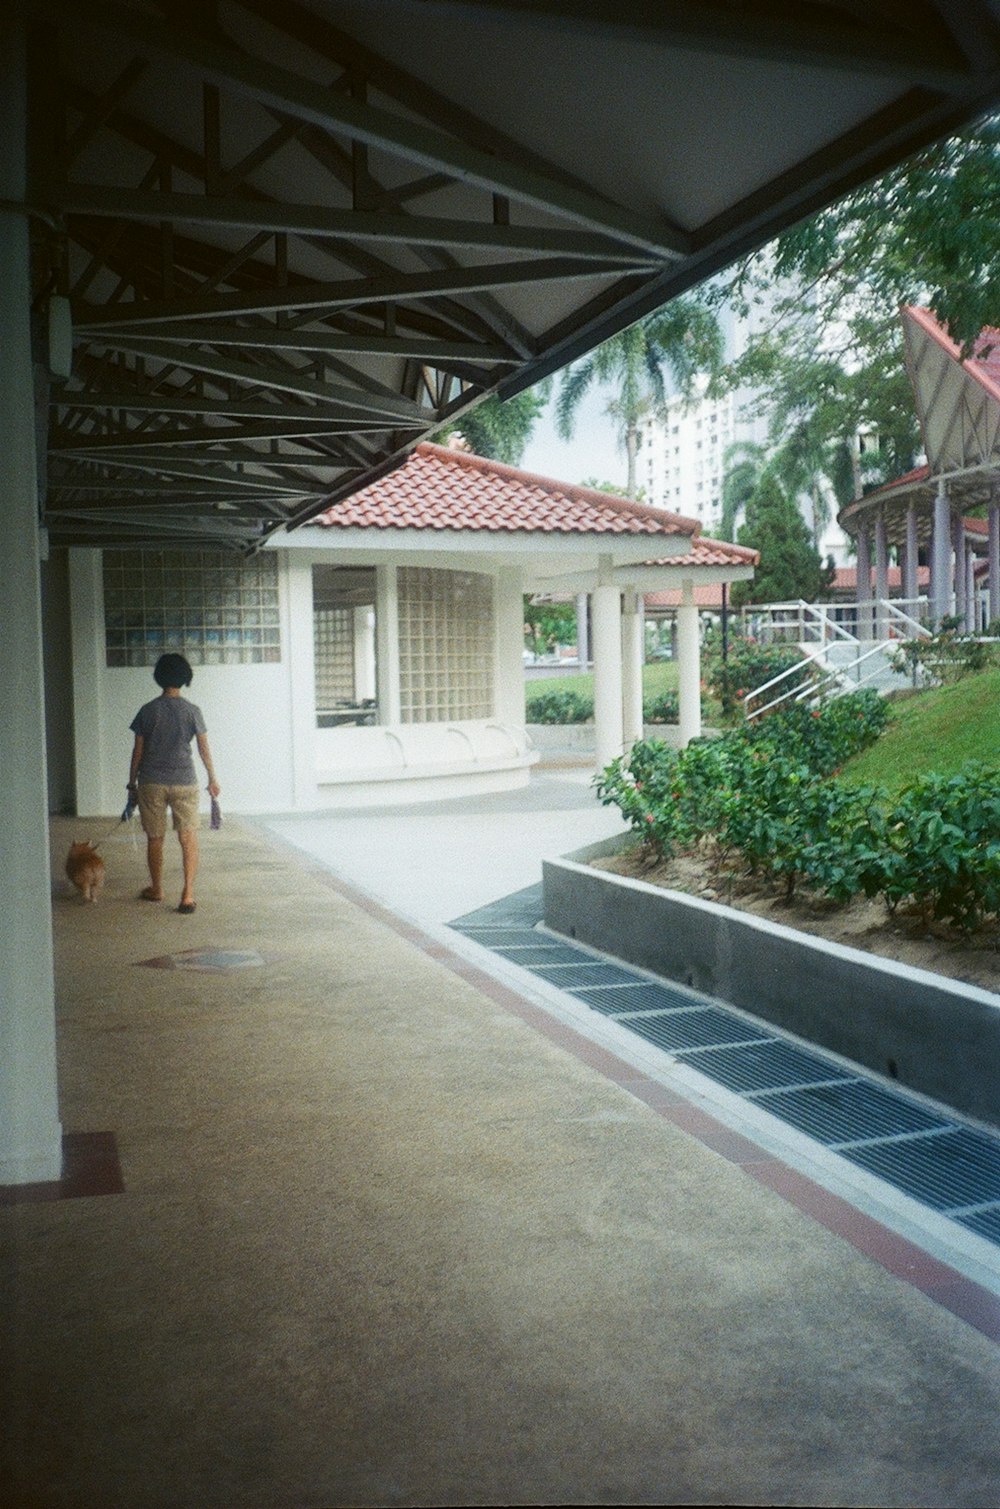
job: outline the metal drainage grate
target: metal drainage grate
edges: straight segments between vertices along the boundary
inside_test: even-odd
[[[745,1023],[729,1013],[710,1007],[704,1009],[680,1010],[644,1014],[620,1020],[622,1024],[638,1035],[662,1047],[679,1050],[712,1047],[760,1041],[764,1035],[761,1029]]]
[[[776,1039],[740,1047],[711,1048],[692,1052],[692,1067],[727,1087],[752,1097],[768,1090],[847,1079],[851,1077],[830,1063]]]
[[[581,961],[580,951],[557,944],[540,943],[536,936],[533,946],[518,946],[512,947],[495,945],[492,950],[496,954],[524,967],[531,968],[537,965],[578,965]]]
[[[786,1090],[768,1096],[766,1104],[768,1112],[827,1145],[870,1140],[947,1126],[947,1122],[916,1104],[864,1080],[851,1080],[843,1083]]]
[[[600,962],[584,962],[589,957],[581,953],[577,956],[580,962],[576,964],[557,965],[548,967],[540,965],[531,967],[531,972],[561,989],[568,991],[586,986],[607,985],[630,982],[634,977],[619,966]]]
[[[942,1211],[1000,1201],[1000,1146],[984,1136],[958,1128],[902,1142],[886,1142],[841,1149],[842,1156],[865,1168],[934,1209]]]
[[[531,927],[542,919],[544,911],[542,884],[538,883],[489,904],[450,923],[453,929],[463,931],[467,926],[502,925]]]
[[[669,986],[636,979],[633,975],[631,985],[609,988],[581,988],[571,992],[593,1009],[604,1014],[614,1015],[623,1012],[647,1011],[688,1010],[703,1004],[702,998],[673,989]]]
[[[1000,1246],[1000,1140],[954,1124],[899,1093],[837,1067],[830,1059],[767,1035],[767,1029],[701,995],[596,959],[568,940],[552,941],[535,927],[543,918],[542,886],[537,884],[453,921],[450,926],[611,1018],[644,1039],[674,1052],[677,1058],[927,1206],[946,1214],[969,1230]]]
[[[524,927],[520,928],[505,926],[483,927],[467,927],[460,930],[463,935],[489,949],[493,950],[504,948],[537,946],[545,937],[533,929]]]
[[[1000,1244],[1000,1205],[985,1210],[977,1211],[953,1217],[962,1225],[995,1243]]]

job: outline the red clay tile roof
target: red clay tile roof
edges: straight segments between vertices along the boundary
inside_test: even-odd
[[[858,574],[857,566],[836,567],[832,584],[833,591],[856,591]],[[899,565],[890,565],[887,569],[887,584],[890,589],[902,587],[902,573]],[[930,582],[930,567],[918,564],[917,573],[918,586],[927,587]],[[874,580],[874,569],[872,575]]]
[[[707,609],[720,609],[722,604],[722,582],[707,583],[693,586],[693,602],[696,607]],[[652,613],[661,610],[676,608],[682,604],[683,598],[681,588],[676,588],[644,595],[645,611]]]
[[[425,529],[443,531],[537,532],[576,534],[616,534],[695,537],[701,529],[697,520],[590,489],[540,477],[490,459],[422,442],[400,467],[319,515],[311,522],[325,528]]]
[[[701,536],[693,541],[691,551],[682,556],[665,559],[659,558],[651,564],[661,565],[722,567],[734,565],[739,566],[745,565],[756,566],[759,562],[759,550]]]
[[[917,306],[904,306],[903,313],[916,323],[978,382],[989,392],[994,399],[1000,401],[1000,329],[985,326],[974,341],[970,357],[962,359],[961,349],[931,310]]]

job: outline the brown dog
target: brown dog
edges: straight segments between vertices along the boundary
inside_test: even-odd
[[[95,847],[88,841],[71,844],[67,857],[65,869],[69,879],[80,892],[85,901],[96,902],[98,893],[104,883],[105,864]]]

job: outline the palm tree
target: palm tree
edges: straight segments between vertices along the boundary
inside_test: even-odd
[[[605,410],[614,419],[627,459],[626,495],[634,499],[637,485],[636,464],[642,421],[663,415],[666,401],[665,367],[682,393],[689,394],[695,377],[699,372],[715,372],[721,359],[722,341],[716,317],[696,300],[679,298],[602,343],[562,373],[556,408],[556,427],[563,440],[571,439],[579,403],[593,384],[614,390]]]
[[[766,469],[768,461],[767,450],[761,445],[753,442],[735,441],[726,447],[723,458],[724,470],[722,482],[719,533],[722,539],[735,542],[737,526]]]
[[[545,380],[505,401],[491,394],[458,419],[445,424],[432,437],[437,443],[446,444],[451,435],[460,434],[470,450],[476,454],[512,465],[518,465],[536,423],[546,406],[551,390],[551,378]]]

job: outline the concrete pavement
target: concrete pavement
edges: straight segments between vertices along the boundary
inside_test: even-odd
[[[69,838],[87,823],[52,821],[62,1118],[67,1133],[114,1133],[124,1189],[2,1207],[4,1370],[0,1503],[25,1509],[298,1509],[357,1504],[721,1503],[993,1506],[1000,1502],[1000,1358],[995,1340],[936,1301],[949,1276],[934,1256],[879,1236],[867,1257],[855,1245],[861,1218],[845,1208],[843,1234],[796,1208],[779,1161],[722,1129],[714,1134],[674,1095],[448,948],[436,923],[477,904],[487,880],[445,880],[450,845],[487,856],[488,811],[466,833],[456,814],[422,813],[391,885],[360,862],[380,849],[363,823],[331,829],[361,888],[399,910],[348,892],[318,858],[252,824],[205,833],[198,912],[191,919],[135,899],[143,880],[141,850],[112,841],[106,895],[94,908],[66,895],[58,878]],[[571,781],[547,805],[566,814],[585,787]],[[493,868],[494,895],[511,886],[511,872]],[[525,833],[539,829],[538,809],[523,814]],[[513,837],[515,815],[493,813]]]

